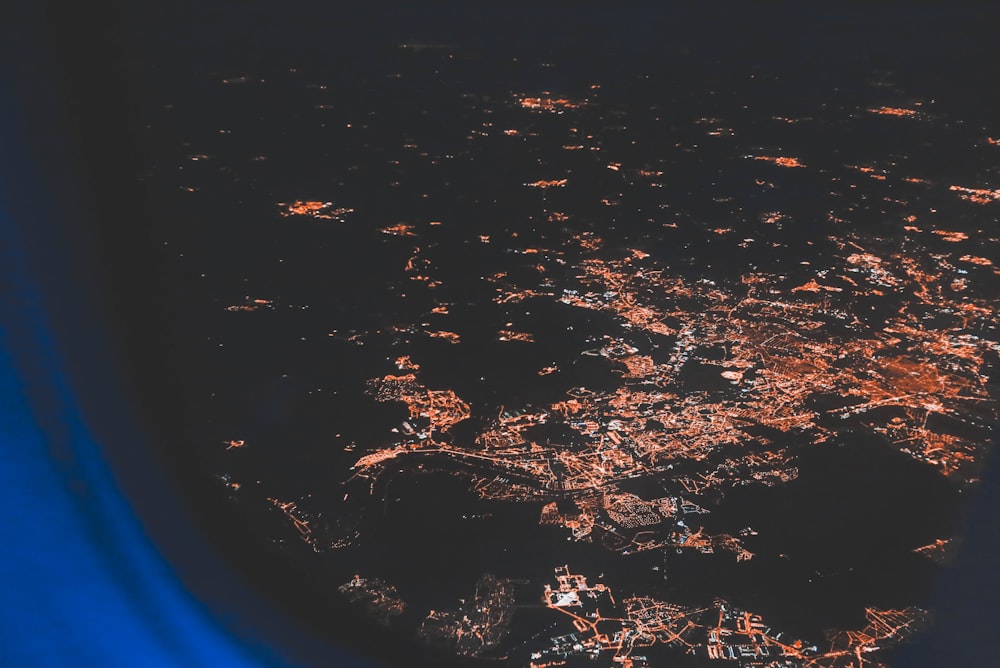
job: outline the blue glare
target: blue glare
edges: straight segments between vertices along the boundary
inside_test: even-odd
[[[0,523],[0,579],[5,585],[0,604],[0,664],[13,668],[82,667],[121,668],[281,666],[271,653],[247,645],[228,631],[182,584],[148,538],[119,489],[76,404],[46,318],[39,289],[33,283],[19,231],[6,211],[0,209],[0,466],[0,489],[3,496],[3,519]]]

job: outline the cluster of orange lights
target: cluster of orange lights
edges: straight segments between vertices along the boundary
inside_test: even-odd
[[[799,475],[792,456],[758,434],[761,425],[816,442],[829,440],[834,424],[847,418],[883,436],[903,453],[930,464],[946,475],[964,475],[975,466],[983,447],[974,439],[929,425],[928,415],[947,416],[953,423],[982,428],[991,413],[986,381],[979,371],[995,342],[958,335],[970,320],[988,318],[993,311],[965,300],[958,302],[943,293],[945,278],[902,256],[882,258],[852,242],[844,244],[843,266],[797,287],[781,286],[774,277],[751,273],[743,277],[741,290],[685,280],[645,264],[646,254],[639,251],[619,260],[586,259],[580,262],[579,289],[563,291],[557,300],[574,307],[612,313],[630,328],[672,341],[669,351],[656,357],[621,339],[605,336],[603,346],[587,353],[604,357],[622,376],[618,389],[595,392],[579,388],[544,408],[504,412],[478,434],[475,449],[437,439],[412,440],[366,454],[355,463],[356,474],[374,479],[389,462],[418,453],[437,453],[472,466],[473,487],[485,498],[518,500],[551,498],[572,492],[576,511],[566,514],[550,503],[542,512],[541,523],[565,527],[576,540],[596,541],[614,551],[630,552],[669,546],[709,552],[726,549],[742,560],[751,556],[735,537],[669,527],[653,501],[636,498],[622,504],[618,482],[654,474],[692,495],[733,484],[779,485]],[[880,294],[906,286],[929,305],[955,313],[955,329],[925,329],[902,311],[879,321],[875,335],[858,336],[850,315],[827,302],[829,294]],[[428,433],[441,432],[471,415],[470,407],[453,393],[428,391],[411,375],[380,379],[376,398],[408,403],[411,417],[430,419]],[[686,390],[678,378],[691,363],[716,372],[722,384],[711,392]],[[576,432],[575,444],[539,443],[531,436],[534,427],[556,421]],[[749,449],[709,468],[697,466],[728,445]],[[843,405],[819,410],[812,399],[823,396],[840,397]],[[684,460],[696,468],[684,474],[669,473],[673,464]],[[500,339],[528,341],[524,333],[502,329]],[[558,373],[558,367],[548,367],[539,374]]]
[[[604,653],[610,654],[614,663],[635,668],[648,665],[641,651],[657,644],[670,646],[689,654],[723,662],[739,661],[739,665],[786,666],[791,659],[804,668],[844,668],[868,666],[880,668],[872,653],[906,639],[926,623],[928,613],[918,608],[895,610],[866,609],[866,625],[861,629],[838,632],[831,637],[825,650],[800,640],[783,638],[783,633],[774,632],[761,615],[737,608],[724,600],[716,599],[711,605],[699,607],[684,606],[645,596],[631,596],[617,602],[609,586],[602,583],[589,583],[585,576],[570,572],[568,567],[555,568],[557,585],[544,585],[542,601],[546,607],[568,619],[574,631],[572,635],[554,637],[550,648],[532,655],[531,668],[557,665],[558,657],[587,656],[592,659]]]
[[[470,416],[470,407],[451,390],[431,390],[417,382],[414,372],[403,375],[389,375],[370,381],[370,392],[378,401],[401,401],[408,406],[411,419],[423,419],[427,421],[429,432],[444,432]],[[413,368],[409,362],[409,368]]]
[[[576,109],[583,106],[584,102],[575,102],[565,98],[541,97],[524,97],[519,100],[519,103],[522,108],[536,111],[545,111],[558,113],[570,109]]]
[[[270,300],[259,298],[251,298],[247,297],[243,304],[239,304],[231,305],[225,308],[226,311],[235,312],[249,312],[256,311],[262,308],[266,308],[273,307],[273,302]]]
[[[415,226],[403,223],[399,223],[395,225],[386,227],[379,230],[384,234],[397,236],[412,237],[417,235],[414,231]]]
[[[919,113],[915,110],[904,108],[883,106],[881,107],[868,109],[869,112],[874,114],[901,117],[914,117]]]
[[[557,179],[555,180],[539,180],[534,182],[526,183],[525,186],[541,189],[546,189],[556,187],[563,187],[568,183],[568,179]]]
[[[973,188],[951,185],[948,190],[958,192],[960,198],[979,204],[988,204],[996,202],[1000,202],[1000,189],[993,190],[978,188]]]
[[[806,166],[798,160],[799,159],[794,157],[772,156],[754,156],[755,160],[770,162],[779,166],[789,168],[803,168]]]
[[[521,332],[507,329],[503,329],[498,332],[498,340],[505,342],[511,342],[516,341],[530,343],[534,342],[534,338],[533,334],[526,332]]]
[[[278,206],[282,207],[281,215],[286,217],[293,216],[306,216],[319,219],[334,220],[342,221],[344,215],[355,212],[353,208],[336,207],[330,202],[297,200],[289,204],[279,202]]]

